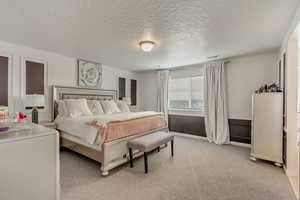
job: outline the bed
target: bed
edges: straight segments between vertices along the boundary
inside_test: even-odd
[[[84,117],[72,119],[68,118],[61,118],[57,117],[58,113],[58,106],[56,102],[59,100],[85,98],[89,100],[116,100],[117,96],[117,92],[114,90],[90,89],[58,86],[53,86],[53,120],[55,119],[60,136],[61,146],[65,147],[71,150],[88,157],[100,163],[101,163],[101,171],[103,176],[107,176],[110,170],[129,161],[127,142],[134,138],[161,130],[168,131],[167,123],[164,120],[162,115],[148,112],[132,113],[125,113]],[[107,120],[107,124],[103,130],[98,130],[99,126],[93,126],[92,122],[95,122],[95,119],[99,120],[100,119]],[[141,152],[135,152],[134,157],[141,155]],[[115,121],[111,119],[123,119]]]

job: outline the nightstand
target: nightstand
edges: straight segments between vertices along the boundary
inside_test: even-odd
[[[58,128],[57,127],[55,123],[56,122],[50,121],[41,121],[43,122],[39,122],[39,125],[49,128],[54,129]]]

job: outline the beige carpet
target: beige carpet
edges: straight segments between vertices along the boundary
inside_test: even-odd
[[[143,165],[143,159],[134,160],[135,167],[132,169],[126,164],[112,171],[108,177],[102,177],[97,163],[67,150],[61,152],[61,164],[62,200],[170,200],[174,199],[179,200],[267,200],[294,200],[295,198],[287,178],[282,169],[278,168],[267,162],[253,162],[249,160],[249,149],[227,145],[225,146],[218,146],[204,141],[177,136],[175,142],[175,157],[171,159],[169,146],[158,153],[154,153],[149,156],[149,174],[145,175]]]

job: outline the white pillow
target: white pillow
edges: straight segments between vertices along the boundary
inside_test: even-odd
[[[87,104],[87,100],[85,99],[66,99],[68,100],[64,100],[66,107],[68,111],[68,116],[72,117],[85,116],[91,116],[92,114],[92,113],[89,109]]]
[[[87,100],[87,104],[90,110],[94,115],[99,114],[104,114],[104,112],[101,105],[99,101],[95,100]]]
[[[116,104],[113,100],[109,100],[107,101],[101,101],[101,104],[103,109],[105,113],[105,114],[109,114],[121,112],[117,105]]]
[[[63,100],[57,100],[56,102],[58,107],[57,109],[58,113],[58,116],[62,117],[64,116],[68,116],[68,112],[67,109]]]
[[[122,100],[119,100],[115,103],[117,103],[118,107],[119,108],[121,112],[131,112],[129,108],[129,107],[126,102]]]

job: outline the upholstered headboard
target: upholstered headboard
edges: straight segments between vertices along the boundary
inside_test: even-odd
[[[56,117],[58,113],[58,107],[56,102],[57,100],[70,99],[78,99],[83,98],[91,100],[100,100],[98,101],[105,100],[116,100],[117,98],[117,91],[115,90],[95,89],[85,88],[71,87],[57,86],[53,86],[53,106],[52,119],[54,120]]]

